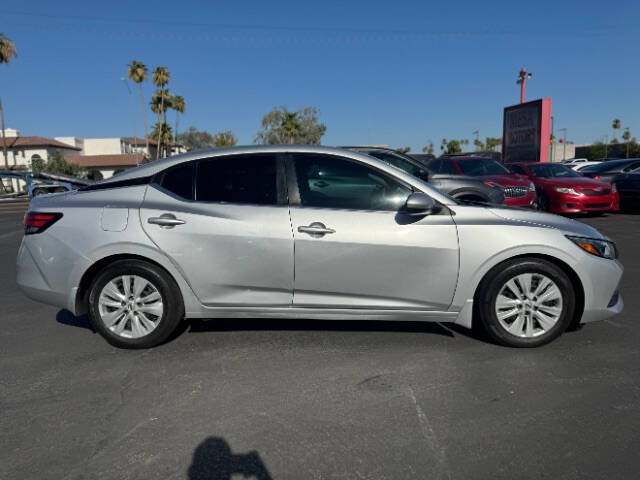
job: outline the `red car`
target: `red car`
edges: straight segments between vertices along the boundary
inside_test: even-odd
[[[619,210],[619,195],[615,186],[608,183],[585,177],[566,166],[561,164],[532,162],[512,164],[509,165],[512,171],[527,175],[534,183],[538,192],[538,209],[558,213],[610,212]]]
[[[505,199],[505,204],[510,206],[531,207],[535,206],[537,196],[535,187],[528,177],[516,174],[510,171],[497,161],[487,157],[468,155],[458,155],[456,156],[444,156],[430,162],[428,166],[433,172],[437,167],[439,173],[456,174],[477,177],[490,187],[497,185],[504,189]]]

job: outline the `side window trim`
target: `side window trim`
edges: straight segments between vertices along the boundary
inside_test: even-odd
[[[193,160],[180,163],[169,167],[153,175],[149,183],[153,187],[159,190],[165,194],[179,201],[190,203],[195,202],[195,182],[197,166],[197,161]],[[162,186],[165,175],[173,170],[184,167],[189,164],[192,165],[191,192],[192,199],[185,198],[180,196],[175,193],[168,190]]]

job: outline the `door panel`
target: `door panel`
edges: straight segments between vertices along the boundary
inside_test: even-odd
[[[262,206],[188,202],[177,199],[153,186],[149,186],[140,213],[143,228],[155,244],[170,257],[183,274],[202,303],[209,306],[285,306],[291,304],[293,288],[293,241],[288,206]],[[168,228],[148,222],[150,218],[157,218],[169,213],[185,223]]]
[[[399,215],[394,212],[347,211],[294,207],[291,211],[295,242],[295,278],[293,303],[297,306],[353,307],[366,308],[412,308],[432,310],[445,310],[450,304],[456,287],[458,264],[458,242],[456,228],[450,215],[434,215],[409,223],[411,217]],[[298,227],[310,225],[317,221],[336,232],[319,237],[298,231]]]
[[[294,199],[290,211],[295,243],[294,305],[339,308],[392,308],[444,310],[451,304],[457,280],[458,266],[458,249],[457,230],[449,213],[419,217],[413,217],[399,211],[411,192],[411,188],[396,178],[369,165],[339,156],[306,154],[296,154],[290,161],[288,170],[290,197]]]

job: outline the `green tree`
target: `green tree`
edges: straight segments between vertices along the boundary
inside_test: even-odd
[[[446,152],[444,152],[448,154],[461,153],[462,151],[461,144],[460,140],[453,139],[453,140],[448,141],[446,144]]]
[[[213,137],[208,131],[200,131],[192,125],[187,131],[180,134],[177,139],[178,142],[184,145],[187,150],[195,150],[214,146]]]
[[[13,58],[17,57],[17,51],[14,42],[2,33],[0,33],[0,64],[9,63]],[[9,168],[8,161],[8,157],[6,139],[5,131],[4,112],[1,99],[0,100],[0,116],[2,132],[3,145],[3,149],[5,168]]]
[[[612,121],[612,124],[613,134],[611,143],[617,143],[616,135],[616,131],[620,129],[621,127],[621,123],[620,119],[617,118]]]
[[[138,85],[144,128],[144,136],[146,140],[146,151],[149,155],[149,144],[147,120],[146,111],[144,103],[143,83],[145,82],[147,78],[148,70],[145,64],[134,59],[128,66],[127,72],[128,78]]]
[[[216,134],[212,136],[212,142],[214,147],[229,147],[237,145],[237,139],[231,131],[224,131]]]
[[[46,166],[46,162],[38,155],[34,155],[31,160],[30,163],[30,168],[32,172],[36,173],[40,172],[44,170]]]
[[[181,96],[177,95],[171,97],[171,108],[176,112],[175,127],[174,133],[177,140],[178,134],[178,119],[179,115],[184,113],[186,109],[186,104],[185,99]]]
[[[165,67],[159,66],[153,71],[152,78],[152,82],[157,88],[151,103],[152,105],[152,111],[158,115],[158,124],[166,122],[166,107],[169,101],[170,97],[168,90],[166,88],[170,80],[170,75],[169,70]],[[158,143],[156,155],[156,159],[159,158],[161,150],[161,139],[158,137]],[[161,133],[161,129],[158,129],[158,136]],[[164,117],[165,121],[163,122]]]
[[[485,148],[485,144],[483,143],[478,139],[474,139],[474,141],[473,142],[476,148],[476,151],[483,151]]]
[[[394,149],[400,153],[405,154],[409,153],[411,151],[411,147],[409,146],[405,146],[407,147],[401,147]]]
[[[173,143],[173,138],[172,134],[171,127],[164,122],[154,124],[152,128],[151,137],[158,140],[159,144],[170,145]]]
[[[485,146],[486,150],[490,151],[494,151],[495,147],[503,145],[502,144],[502,138],[496,137],[486,137],[486,141]]]
[[[314,107],[307,107],[291,113],[286,107],[276,107],[265,115],[262,120],[261,129],[257,134],[254,140],[256,143],[269,144],[319,144],[323,135],[326,131],[326,126],[318,120],[319,110]]]
[[[80,176],[86,172],[77,164],[68,162],[59,151],[55,151],[49,158],[42,171],[50,173],[56,173],[68,175]]]
[[[625,128],[622,137],[626,144],[626,158],[629,158],[629,145],[631,138],[631,136],[629,128]]]
[[[434,150],[434,145],[432,141],[429,141],[429,142],[426,146],[422,148],[422,152],[424,153],[433,154]]]

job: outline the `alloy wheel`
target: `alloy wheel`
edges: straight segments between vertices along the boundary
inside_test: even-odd
[[[563,294],[555,282],[545,275],[538,273],[524,273],[516,276],[507,281],[500,289],[495,301],[495,312],[500,325],[510,334],[518,337],[529,338],[537,337],[551,330],[561,318],[563,307]]]
[[[164,308],[162,296],[156,286],[143,277],[135,275],[121,275],[108,282],[101,290],[98,301],[98,308],[101,320],[108,329],[115,334],[124,338],[138,338],[148,335],[158,326],[163,316]]]

